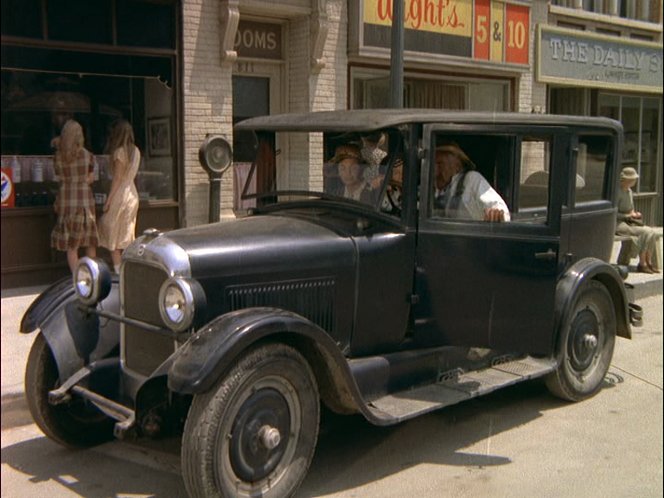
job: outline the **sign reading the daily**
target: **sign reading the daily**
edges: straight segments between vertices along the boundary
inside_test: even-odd
[[[540,26],[538,30],[538,47],[537,80],[541,82],[565,84],[598,88],[641,90],[647,92],[662,93],[663,74],[662,45],[634,40],[629,40],[549,26]]]
[[[492,61],[520,64],[528,64],[529,43],[530,10],[528,6],[513,4],[495,0],[404,0],[404,50],[443,55],[448,55]],[[390,48],[391,30],[393,15],[393,0],[364,0],[362,13],[363,19],[363,42],[365,46]]]

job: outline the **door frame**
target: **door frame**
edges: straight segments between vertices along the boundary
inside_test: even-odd
[[[566,179],[556,177],[554,170],[560,174],[567,163],[565,136],[556,129],[543,128],[534,132],[521,126],[490,125],[481,127],[437,125],[424,125],[423,141],[427,152],[422,162],[418,246],[418,276],[417,291],[429,304],[420,309],[429,316],[418,317],[429,327],[422,334],[435,338],[442,344],[488,347],[510,351],[548,353],[553,350],[555,295],[557,279],[566,251],[561,203],[555,201],[564,195]],[[430,210],[434,172],[434,136],[441,133],[479,135],[515,135],[517,150],[512,155],[510,168],[514,184],[518,185],[521,158],[520,137],[534,134],[551,137],[551,173],[554,179],[551,183],[546,224],[530,224],[517,221],[489,225],[484,222],[432,218]],[[551,250],[556,254],[551,259],[541,260],[536,255]],[[475,266],[465,260],[468,254],[475,254],[478,259]],[[537,292],[545,301],[526,303]],[[442,257],[446,247],[451,258]]]

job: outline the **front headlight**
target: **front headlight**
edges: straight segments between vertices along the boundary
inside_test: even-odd
[[[161,318],[168,327],[177,332],[183,331],[190,327],[195,322],[195,318],[201,316],[205,305],[205,294],[199,283],[193,280],[178,278],[171,278],[164,282],[160,289],[159,298],[159,307]]]
[[[106,263],[101,260],[85,257],[80,259],[74,274],[74,283],[75,291],[79,300],[86,305],[93,305],[107,297],[111,288],[111,275]]]

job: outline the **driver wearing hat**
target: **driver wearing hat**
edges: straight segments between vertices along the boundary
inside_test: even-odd
[[[435,153],[435,184],[436,188],[434,204],[435,208],[444,212],[444,216],[453,218],[491,221],[495,222],[510,221],[510,215],[509,210],[505,202],[480,173],[476,171],[476,166],[467,155],[456,143],[450,142],[437,147]]]

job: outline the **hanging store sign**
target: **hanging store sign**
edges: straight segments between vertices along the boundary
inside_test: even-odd
[[[537,33],[537,60],[536,77],[539,82],[609,89],[662,93],[663,73],[662,44],[631,40],[549,26],[539,26]]]
[[[404,0],[404,50],[419,53],[462,57],[496,62],[528,65],[529,59],[530,7],[496,0]],[[361,20],[359,41],[363,47],[390,48],[393,5],[392,0],[358,0],[360,4]]]

